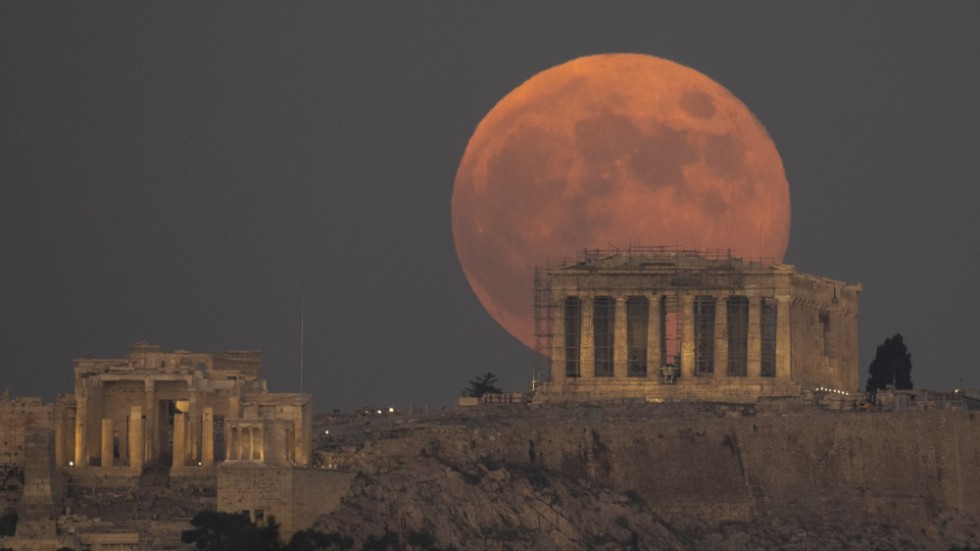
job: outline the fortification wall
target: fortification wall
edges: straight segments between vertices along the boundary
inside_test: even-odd
[[[232,513],[247,512],[253,520],[260,520],[273,515],[282,526],[292,525],[290,500],[292,496],[292,474],[290,468],[258,465],[236,465],[234,466],[223,466],[218,469],[217,483],[218,495],[217,507],[219,511]]]
[[[217,468],[217,511],[232,513],[247,512],[253,521],[260,522],[273,515],[281,526],[280,533],[288,536],[298,530],[311,527],[317,518],[334,510],[347,492],[355,473],[259,465],[226,465]]]
[[[873,513],[882,523],[928,525],[945,510],[958,510],[974,518],[980,510],[980,420],[971,412],[939,411],[878,414],[846,413],[809,413],[780,416],[743,417],[700,415],[634,419],[625,416],[613,419],[595,410],[567,408],[567,412],[554,418],[517,417],[466,425],[436,425],[395,439],[375,442],[369,456],[386,459],[372,467],[383,469],[399,455],[428,454],[545,467],[582,480],[611,485],[620,490],[633,492],[666,518],[694,517],[708,523],[780,516],[787,518],[825,517],[829,509],[861,519]]]

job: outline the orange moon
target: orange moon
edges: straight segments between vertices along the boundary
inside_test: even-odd
[[[781,261],[788,245],[790,218],[789,187],[779,155],[765,128],[731,92],[697,71],[662,58],[637,54],[605,54],[579,58],[540,72],[501,99],[477,126],[458,168],[452,199],[452,223],[456,250],[467,279],[482,305],[503,328],[529,347],[534,348],[533,276],[535,265],[580,255],[583,249],[606,249],[661,245],[689,249],[729,249],[734,256]]]

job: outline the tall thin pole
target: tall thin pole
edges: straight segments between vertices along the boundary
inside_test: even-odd
[[[300,335],[300,392],[303,393],[304,381],[304,332],[305,310],[305,294],[301,293],[301,312]]]

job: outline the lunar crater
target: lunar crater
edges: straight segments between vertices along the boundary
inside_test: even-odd
[[[744,177],[744,156],[745,146],[739,138],[733,133],[720,135],[708,135],[704,149],[706,163],[715,173],[724,178],[738,180]]]
[[[644,134],[631,153],[629,167],[634,176],[651,188],[676,187],[684,184],[684,166],[698,159],[698,155],[689,138],[687,131],[671,129],[663,124]]]
[[[713,101],[710,96],[703,92],[699,91],[688,91],[682,95],[679,102],[681,106],[691,115],[701,119],[709,119],[713,117],[716,111]]]

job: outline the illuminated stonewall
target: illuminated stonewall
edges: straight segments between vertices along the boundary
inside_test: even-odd
[[[699,400],[749,403],[764,397],[799,396],[804,389],[827,388],[845,391],[858,391],[857,316],[861,286],[798,272],[790,265],[744,260],[722,253],[704,253],[656,248],[621,251],[589,251],[578,261],[550,264],[537,270],[535,303],[538,350],[551,361],[537,386],[536,399],[544,401],[619,398],[645,398],[651,400]]]
[[[59,468],[76,470],[97,468],[107,472],[128,472],[137,474],[149,466],[169,467],[173,474],[211,469],[218,463],[255,463],[269,465],[309,465],[311,460],[312,430],[312,405],[310,394],[270,393],[260,376],[261,353],[253,351],[237,351],[205,354],[182,351],[163,353],[158,346],[143,342],[130,346],[128,358],[119,359],[75,359],[75,394],[60,397],[55,408],[55,459]]]

